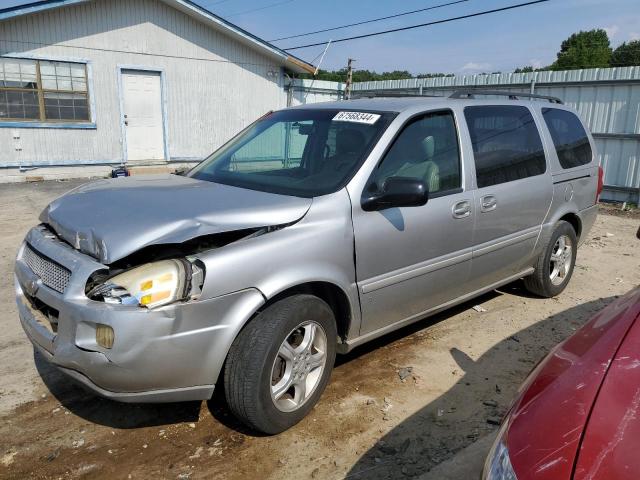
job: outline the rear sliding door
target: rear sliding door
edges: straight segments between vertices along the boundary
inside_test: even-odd
[[[532,264],[532,255],[535,244],[552,198],[552,182],[540,134],[532,113],[527,107],[516,105],[467,106],[464,111],[473,149],[477,183],[477,189],[474,193],[475,226],[473,236],[473,255],[470,279],[472,290],[477,290],[519,273]]]

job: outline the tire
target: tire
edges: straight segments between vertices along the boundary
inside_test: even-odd
[[[337,339],[336,324],[333,312],[326,302],[312,295],[299,294],[278,301],[259,313],[239,334],[230,348],[224,370],[224,385],[227,404],[234,415],[251,429],[268,434],[276,434],[288,429],[303,419],[319,400],[330,378],[335,360]],[[323,362],[322,366],[314,366]]]
[[[559,295],[567,286],[571,278],[575,264],[577,249],[577,238],[576,233],[572,225],[565,221],[559,221],[552,233],[545,249],[540,255],[536,263],[534,273],[524,279],[525,286],[530,292],[545,298],[550,298]],[[564,239],[564,245],[569,244],[570,251],[560,248]],[[558,254],[562,250],[562,255]],[[555,259],[552,263],[552,257]]]

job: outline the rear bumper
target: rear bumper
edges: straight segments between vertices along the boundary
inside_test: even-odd
[[[178,303],[151,310],[145,308],[107,304],[88,299],[83,292],[89,273],[106,267],[62,244],[58,244],[32,231],[27,238],[30,245],[38,251],[72,270],[71,282],[62,294],[45,286],[22,259],[23,247],[19,253],[15,269],[15,285],[16,301],[22,326],[31,341],[44,358],[74,379],[101,396],[125,402],[165,402],[209,399],[212,393],[229,348],[239,328],[265,300],[259,290],[249,289],[206,300]],[[96,328],[99,323],[113,328],[115,340],[112,349],[104,348],[96,343]],[[40,303],[57,311],[57,329],[52,328],[52,324],[39,307]],[[67,255],[73,255],[74,262],[68,262]]]
[[[581,230],[581,234],[578,243],[580,246],[587,239],[588,235],[592,228],[596,220],[598,211],[598,204],[583,210],[578,213],[582,226]]]

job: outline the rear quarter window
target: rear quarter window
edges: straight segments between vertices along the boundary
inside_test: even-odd
[[[569,111],[552,108],[544,108],[542,111],[544,119],[553,140],[559,161],[563,169],[568,169],[588,164],[592,161],[593,155],[592,149],[586,132],[582,124],[576,115]]]
[[[542,141],[533,117],[528,108],[521,106],[473,106],[464,108],[465,116],[471,138],[474,155],[478,188],[481,188],[522,179],[543,174],[546,170],[546,161]]]

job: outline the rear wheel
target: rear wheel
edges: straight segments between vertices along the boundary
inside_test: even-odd
[[[572,225],[565,221],[559,221],[550,237],[546,248],[540,255],[536,264],[534,273],[524,279],[526,288],[533,293],[548,298],[558,295],[566,288],[572,275],[575,264],[577,249],[577,238],[576,233]]]
[[[278,301],[261,312],[243,329],[234,342],[228,355],[224,375],[226,401],[233,414],[251,428],[269,434],[279,433],[298,423],[315,405],[328,383],[335,360],[337,335],[333,312],[323,300],[311,295],[296,295]]]

